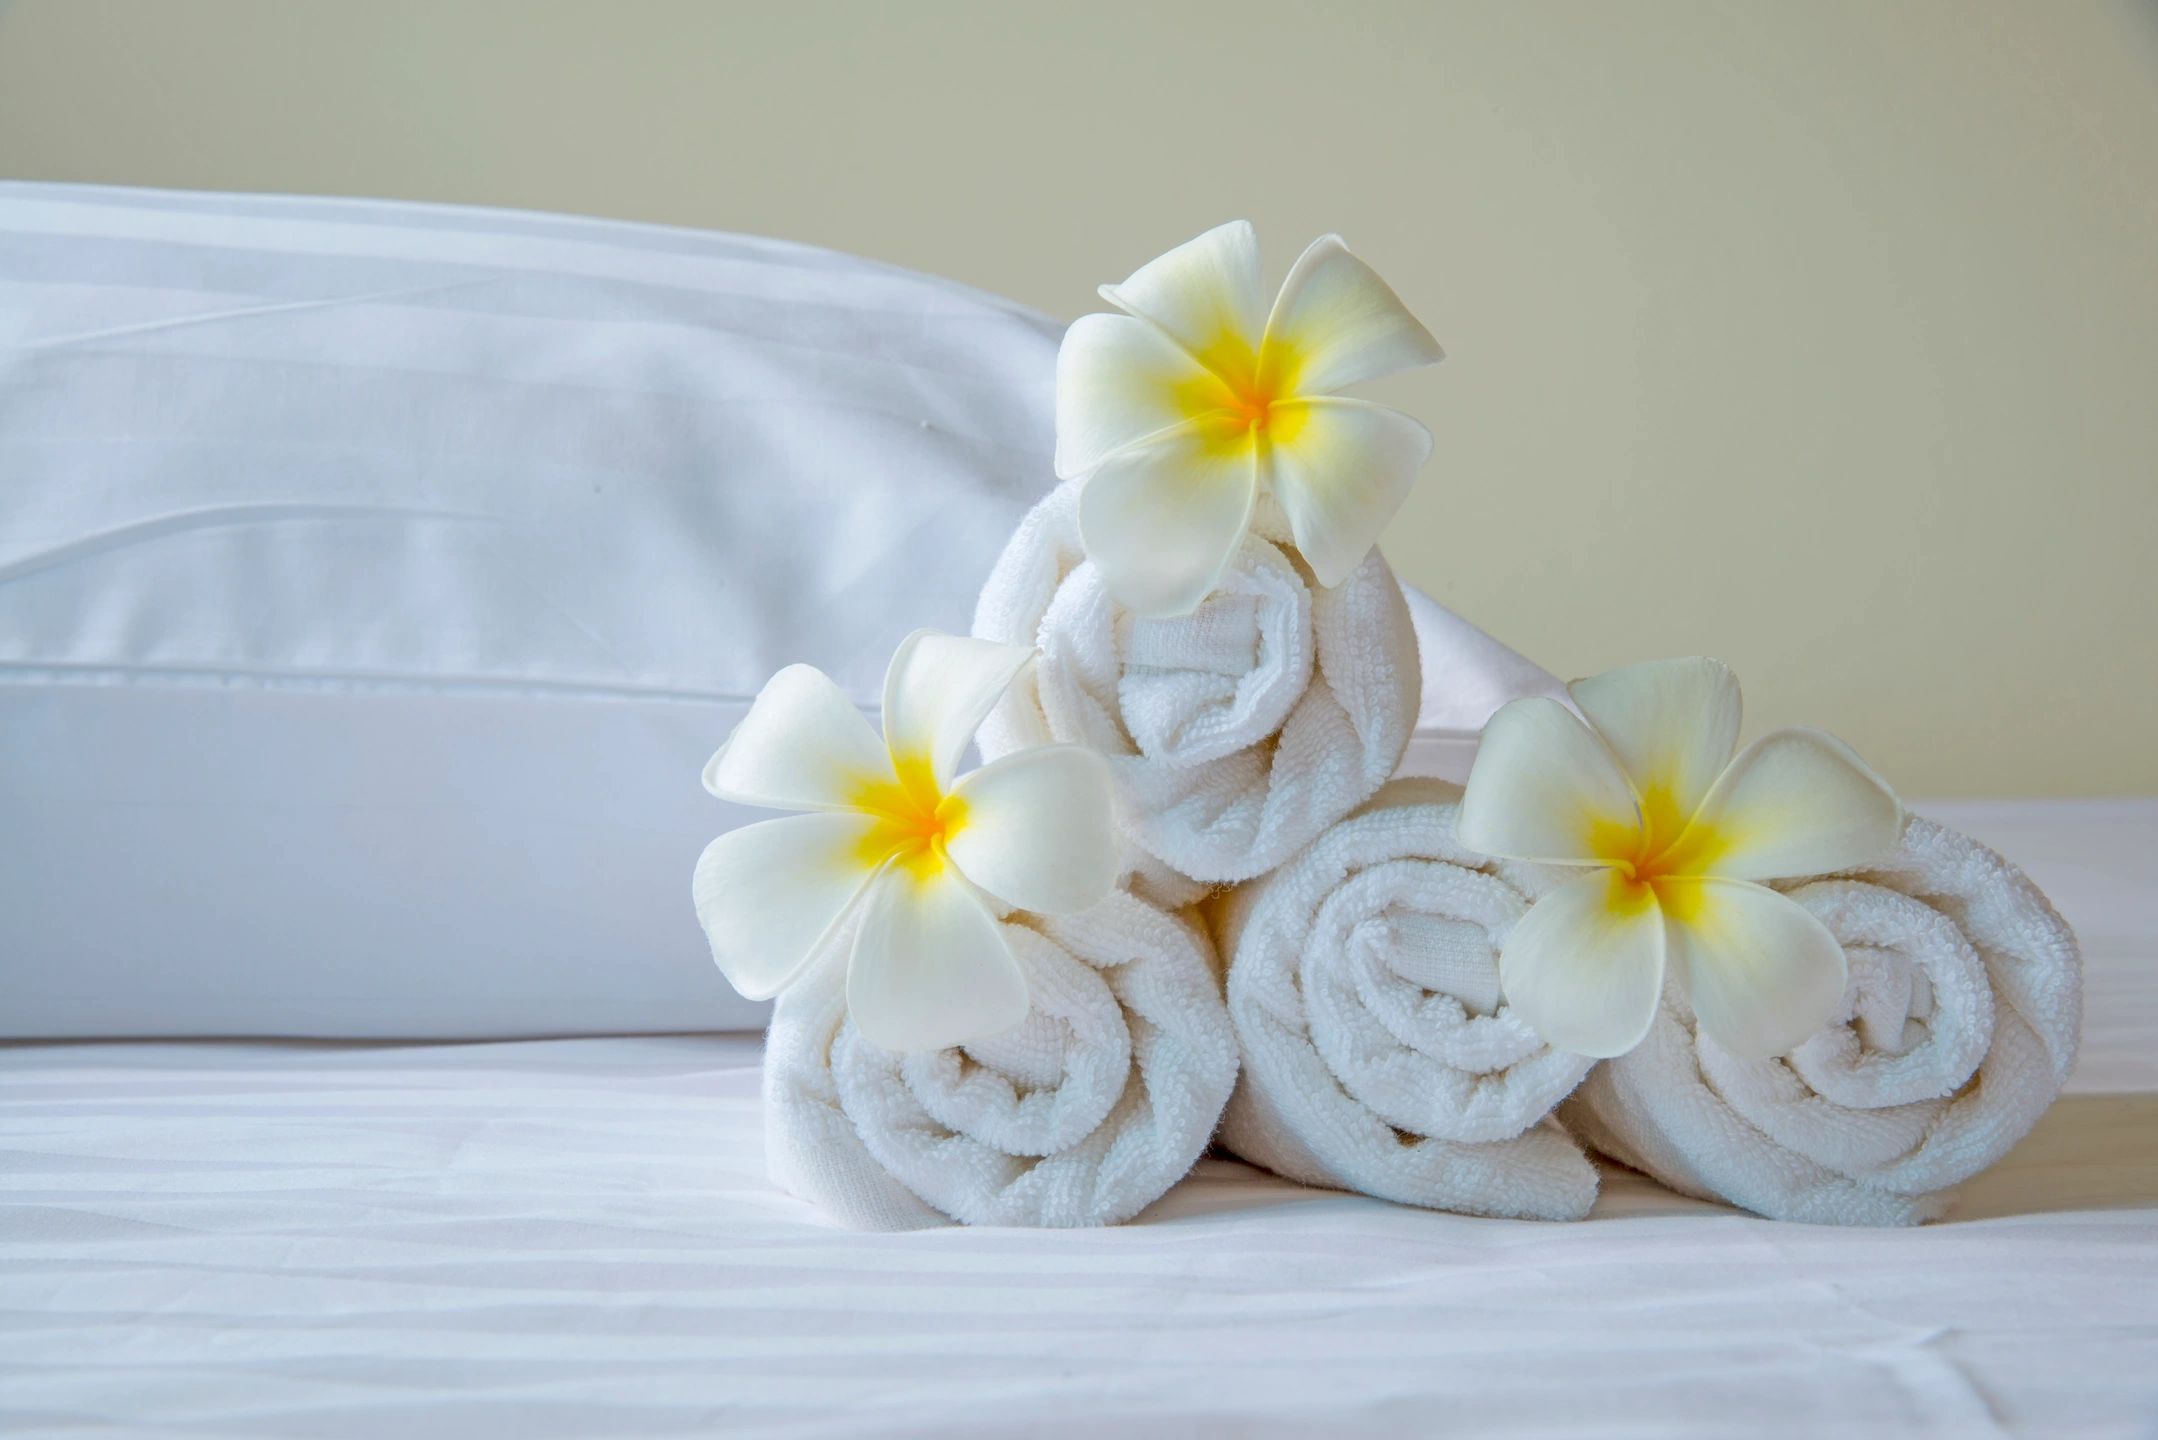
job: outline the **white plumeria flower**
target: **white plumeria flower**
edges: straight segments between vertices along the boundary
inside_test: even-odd
[[[1249,222],[1219,226],[1153,261],[1101,295],[1125,313],[1084,315],[1067,330],[1058,356],[1056,470],[1064,478],[1087,477],[1079,506],[1084,547],[1120,604],[1142,615],[1188,614],[1214,588],[1249,524],[1259,492],[1271,491],[1319,584],[1333,588],[1357,568],[1404,500],[1433,443],[1428,430],[1400,412],[1335,393],[1356,383],[1443,358],[1439,345],[1378,276],[1331,234],[1313,243],[1293,266],[1269,313],[1263,310],[1257,240]]]
[[[1829,1021],[1847,983],[1844,951],[1819,919],[1758,881],[1825,873],[1879,858],[1899,841],[1905,817],[1896,795],[1847,746],[1824,732],[1794,727],[1764,736],[1732,759],[1740,724],[1740,691],[1726,665],[1692,657],[1631,666],[1568,687],[1587,724],[1554,699],[1533,697],[1505,705],[1484,729],[1456,828],[1462,844],[1489,855],[1595,868],[1539,898],[1505,941],[1500,958],[1502,987],[1510,1002],[1554,1047],[1610,1058],[1631,1050],[1648,1033],[1668,972],[1689,995],[1701,1028],[1736,1057],[1758,1059],[1787,1053]]]
[[[1053,915],[1084,909],[1111,893],[1118,869],[1107,768],[1099,756],[1073,745],[1020,750],[954,781],[954,769],[990,709],[1034,654],[1030,649],[924,631],[903,640],[886,671],[882,741],[833,680],[812,666],[793,665],[775,674],[704,773],[706,789],[732,802],[811,813],[751,824],[715,839],[699,859],[693,889],[697,911],[724,976],[746,997],[763,1000],[785,989],[827,948],[848,918],[859,916],[845,981],[849,1015],[867,1039],[892,1050],[928,1050],[984,1038],[1017,1025],[1028,1013],[1028,986],[985,895],[1008,907]]]

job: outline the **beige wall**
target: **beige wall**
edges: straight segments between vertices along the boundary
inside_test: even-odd
[[[1792,0],[1788,3],[1378,4],[766,4],[19,0],[0,9],[0,172],[23,177],[400,196],[587,212],[792,236],[953,276],[1069,316],[1093,305],[1090,288],[1222,218],[1254,218],[1277,270],[1315,232],[1335,228],[1390,277],[1451,350],[1448,364],[1382,390],[1434,425],[1439,452],[1387,545],[1406,576],[1566,674],[1669,653],[1715,652],[1739,667],[1759,726],[1807,719],[1843,733],[1911,795],[2158,791],[2158,144],[2158,6],[2101,0]]]

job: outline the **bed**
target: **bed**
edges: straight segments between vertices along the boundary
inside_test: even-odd
[[[1609,1170],[1594,1218],[1566,1226],[1461,1218],[1309,1189],[1215,1158],[1126,1228],[849,1234],[766,1180],[758,1091],[761,1011],[725,990],[691,918],[686,879],[710,835],[748,817],[701,794],[697,770],[778,663],[819,663],[867,710],[891,644],[916,623],[958,629],[1012,521],[1048,486],[1055,324],[951,283],[780,242],[554,217],[395,204],[0,184],[0,1079],[0,1433],[335,1437],[683,1435],[2150,1435],[2158,1407],[2158,800],[1922,807],[2023,862],[2078,927],[2089,957],[2086,1041],[2068,1094],[2008,1160],[1965,1188],[1951,1223],[1905,1232],[1769,1224]]]
[[[2071,1090],[2016,1153],[1964,1189],[1951,1222],[1911,1231],[1858,1231],[1763,1222],[1611,1171],[1593,1219],[1570,1226],[1452,1217],[1299,1187],[1215,1158],[1130,1227],[1099,1231],[944,1230],[870,1237],[833,1229],[764,1180],[754,1034],[411,1044],[282,1041],[17,1044],[0,1055],[0,1427],[10,1434],[137,1433],[262,1436],[906,1435],[1299,1434],[2141,1436],[2158,1424],[2158,902],[2158,801],[1928,806],[2026,863],[2078,927],[2089,953],[2088,1032]]]

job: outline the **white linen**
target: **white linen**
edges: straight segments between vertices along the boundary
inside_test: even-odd
[[[796,660],[819,665],[870,709],[892,646],[916,626],[965,630],[977,590],[1013,525],[1049,484],[1056,324],[952,283],[793,244],[637,225],[404,204],[0,183],[0,755],[0,1034],[506,1035],[756,1024],[762,1016],[715,975],[689,910],[686,879],[704,842],[747,817],[700,794],[697,773],[771,671]]]
[[[1895,852],[1855,871],[1781,886],[1835,935],[1849,963],[1849,980],[1837,1018],[1783,1059],[1737,1060],[1697,1029],[1683,995],[1672,986],[1640,1047],[1599,1067],[1561,1112],[1569,1128],[1594,1147],[1688,1193],[1726,1199],[1773,1218],[1837,1224],[1915,1224],[1945,1210],[1949,1189],[1994,1162],[2022,1138],[2056,1097],[2074,1062],[2081,1009],[2081,964],[2074,936],[2026,875],[1980,844],[1923,816],[1913,816]]]
[[[1273,873],[1233,890],[1221,904],[1219,932],[1228,971],[1226,1000],[1245,1063],[1221,1130],[1225,1148],[1280,1175],[1436,1209],[1533,1219],[1572,1220],[1587,1215],[1597,1189],[1588,1157],[1547,1118],[1590,1069],[1590,1059],[1554,1050],[1501,1001],[1496,955],[1530,902],[1498,869],[1454,842],[1460,790],[1433,780],[1397,780]]]
[[[1338,588],[1319,588],[1295,552],[1279,510],[1264,502],[1215,591],[1189,617],[1137,618],[1115,603],[1080,541],[1077,483],[1066,483],[1028,513],[990,573],[975,610],[974,634],[1008,643],[1038,645],[1041,658],[985,723],[979,740],[987,757],[1052,740],[1084,744],[1109,760],[1123,828],[1139,850],[1202,882],[1240,881],[1271,869],[1369,796],[1394,773],[1416,724],[1420,685],[1416,635],[1401,589],[1376,550]]]
[[[901,1055],[871,1044],[847,1021],[843,966],[829,962],[778,1000],[767,1043],[764,1089],[768,1168],[774,1181],[855,1229],[900,1230],[945,1223],[945,1215],[970,1224],[1068,1227],[1116,1224],[1138,1213],[1186,1175],[1207,1148],[1237,1075],[1237,1049],[1221,999],[1211,942],[1195,923],[1120,892],[1087,911],[1070,917],[1019,916],[1005,922],[1006,935],[1029,981],[1031,1010],[1019,1028],[966,1047]]]
[[[838,1231],[765,1180],[754,1038],[644,1038],[450,1046],[212,1043],[0,1046],[0,1430],[24,1440],[84,1433],[541,1440],[596,1435],[974,1436],[1393,1435],[1424,1432],[1525,1437],[2141,1437],[2158,1406],[2158,890],[2158,801],[1923,807],[2022,862],[2085,938],[2091,1022],[2069,1092],[2015,1154],[1962,1187],[1948,1222],[1909,1230],[1861,1231],[1760,1220],[1612,1170],[1589,1221],[1568,1226],[1455,1216],[1292,1185],[1233,1162],[1211,1161],[1130,1226],[1078,1232],[948,1228],[888,1236]]]

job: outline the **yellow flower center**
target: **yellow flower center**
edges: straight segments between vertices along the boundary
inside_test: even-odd
[[[1224,331],[1218,340],[1195,353],[1205,372],[1177,385],[1176,404],[1187,420],[1197,422],[1211,446],[1225,451],[1263,442],[1289,444],[1302,426],[1306,413],[1294,386],[1303,361],[1293,347],[1278,339],[1258,350],[1234,331]]]
[[[1595,820],[1591,826],[1590,853],[1612,866],[1616,874],[1612,894],[1614,907],[1630,911],[1655,900],[1674,918],[1683,920],[1698,911],[1704,900],[1701,886],[1687,882],[1698,879],[1717,858],[1730,848],[1730,837],[1719,828],[1682,813],[1669,786],[1651,785],[1642,791],[1640,815]]]
[[[928,755],[893,756],[895,778],[863,781],[853,798],[854,807],[875,817],[878,823],[861,840],[857,856],[867,869],[891,862],[919,879],[932,878],[949,864],[948,843],[966,823],[967,805],[962,796],[940,792]]]
[[[1274,400],[1273,395],[1255,386],[1250,391],[1232,396],[1231,413],[1250,430],[1263,430],[1268,426]]]

